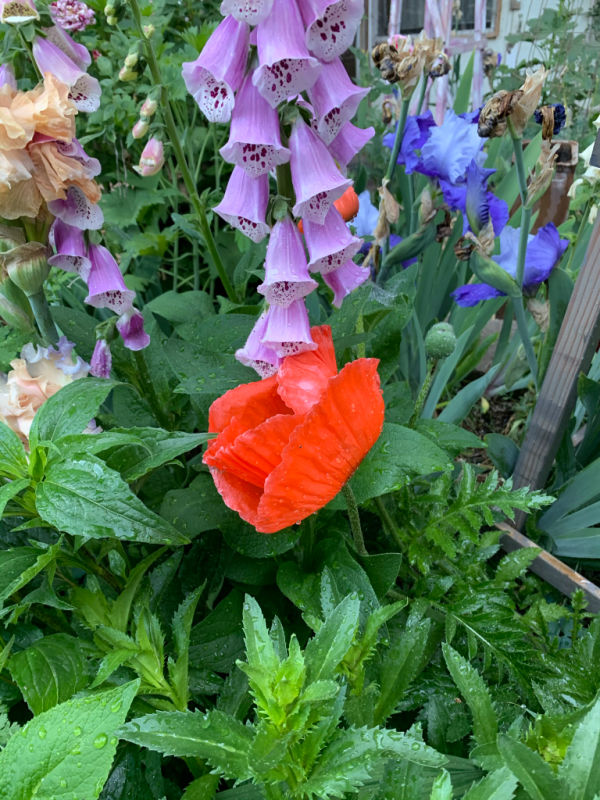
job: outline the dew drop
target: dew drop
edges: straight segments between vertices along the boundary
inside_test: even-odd
[[[42,739],[46,738],[47,734],[46,728],[42,726],[38,731],[38,735],[40,739]]]
[[[102,733],[97,736],[94,740],[93,744],[96,749],[101,749],[107,744],[108,738],[106,734]]]
[[[73,730],[73,735],[77,737],[81,735],[82,734],[82,730],[80,726],[76,726]]]

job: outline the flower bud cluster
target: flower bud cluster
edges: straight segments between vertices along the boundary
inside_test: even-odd
[[[333,292],[335,306],[370,274],[352,260],[363,242],[351,234],[335,204],[352,185],[345,173],[347,164],[373,135],[373,129],[358,129],[350,122],[367,90],[354,86],[339,58],[352,42],[364,11],[362,0],[255,0],[251,3],[223,0],[220,13],[226,15],[195,61],[183,64],[183,76],[187,87],[205,116],[212,122],[231,123],[229,140],[219,152],[234,168],[221,203],[214,209],[221,217],[257,243],[269,234],[264,281],[259,287],[269,306],[259,319],[245,346],[235,356],[264,377],[276,371],[283,356],[314,349],[304,298],[318,285],[312,274],[319,273]],[[269,207],[270,175],[276,168],[278,176],[278,194]],[[250,45],[256,45],[256,59],[250,58]]]

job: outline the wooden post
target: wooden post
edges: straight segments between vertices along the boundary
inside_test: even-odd
[[[576,402],[578,376],[587,372],[600,338],[600,217],[597,217],[585,257],[575,284],[559,334],[546,373],[545,378],[522,446],[513,477],[515,488],[528,486],[534,489],[541,488],[547,479]],[[516,527],[521,529],[525,518],[524,512],[519,512],[515,520]]]

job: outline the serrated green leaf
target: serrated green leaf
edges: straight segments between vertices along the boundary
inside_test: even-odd
[[[213,710],[206,714],[187,712],[159,712],[132,720],[117,732],[122,738],[144,747],[161,752],[165,755],[191,756],[205,759],[215,769],[229,779],[244,780],[251,776],[248,755],[254,736],[252,729],[235,719],[219,711]]]
[[[482,745],[495,741],[498,730],[497,718],[491,700],[487,686],[475,668],[461,655],[445,642],[442,646],[443,653],[449,672],[470,709],[473,716],[473,734],[478,744]]]
[[[569,797],[567,786],[555,775],[548,763],[544,761],[540,755],[521,743],[504,734],[500,734],[497,741],[499,751],[507,767],[512,771],[532,800],[557,800],[557,798]]]
[[[188,784],[180,800],[213,800],[217,790],[220,779],[218,775],[206,774]]]
[[[107,691],[67,701],[37,716],[10,738],[6,746],[0,753],[0,800],[48,800],[65,795],[65,789],[73,796],[94,800],[98,797],[109,772],[116,749],[117,740],[115,731],[124,721],[139,684],[135,681]]]
[[[113,537],[121,539],[158,544],[184,545],[188,540],[166,521],[147,508],[131,491],[120,475],[94,456],[87,456],[52,465],[48,468],[44,481],[36,486],[36,508],[41,518],[58,529],[88,538],[98,538]]]
[[[249,595],[245,595],[242,616],[247,663],[252,668],[260,668],[272,674],[279,668],[280,662],[269,634],[263,614],[256,600]]]
[[[493,771],[480,781],[472,786],[464,796],[462,800],[512,800],[518,781],[509,768],[505,767],[500,769]]]
[[[523,575],[542,550],[536,547],[527,547],[518,549],[504,556],[499,563],[494,578],[494,582],[500,584],[513,581]]]
[[[114,381],[89,377],[85,377],[72,382],[63,387],[54,395],[44,402],[34,417],[29,438],[31,451],[42,441],[52,442],[70,434],[81,434],[94,416],[112,388],[117,385]]]
[[[16,653],[10,658],[8,668],[33,713],[37,715],[68,699],[86,686],[85,661],[80,643],[76,638],[63,634],[54,634],[43,638],[24,650]]]
[[[574,800],[593,800],[594,796],[600,791],[600,697],[599,696],[592,708],[578,725],[564,759],[559,767],[558,774],[569,788],[570,797]]]
[[[452,800],[453,795],[451,779],[449,773],[445,770],[443,770],[433,783],[430,800]]]
[[[307,644],[305,651],[305,657],[308,682],[315,682],[322,679],[328,679],[332,677],[336,669],[351,645],[358,626],[360,607],[360,601],[355,593],[345,598],[333,611],[327,618],[317,633]]]
[[[14,548],[0,551],[0,609],[5,600],[12,594],[24,586],[55,559],[59,548],[55,545],[45,550],[29,547]]]

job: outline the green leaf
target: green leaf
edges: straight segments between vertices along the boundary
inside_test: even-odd
[[[180,605],[173,616],[172,627],[177,659],[174,664],[169,661],[169,673],[175,690],[184,708],[189,700],[188,683],[189,653],[190,634],[195,610],[204,586],[204,584],[188,595]]]
[[[360,602],[356,594],[351,594],[341,601],[328,617],[317,633],[307,644],[305,651],[305,655],[307,674],[307,682],[314,682],[319,680],[332,678],[337,667],[347,652],[352,643],[358,626],[360,606]]]
[[[52,442],[70,434],[81,434],[94,416],[112,388],[117,385],[114,381],[89,377],[85,377],[77,380],[63,387],[54,395],[44,402],[34,417],[29,438],[31,451],[41,442]]]
[[[0,487],[0,518],[3,514],[7,503],[18,494],[30,485],[30,480],[27,478],[14,480],[5,484]]]
[[[448,644],[444,643],[442,647],[443,653],[449,672],[470,709],[473,716],[473,735],[479,745],[495,742],[498,730],[496,714],[493,707],[487,686],[478,672],[468,661]]]
[[[186,788],[180,800],[212,800],[216,793],[220,779],[218,775],[207,774],[193,781]]]
[[[499,370],[501,365],[494,365],[483,376],[469,383],[457,392],[440,414],[438,420],[449,423],[460,424],[465,418],[474,404],[480,399],[488,385],[489,385]]]
[[[443,770],[433,783],[430,800],[452,800],[453,795],[451,779],[449,773],[445,770]]]
[[[455,100],[453,108],[456,114],[466,113],[470,107],[471,89],[473,77],[475,52],[473,50],[466,65],[461,71],[461,76],[459,84],[456,91]]]
[[[49,564],[55,559],[59,547],[55,545],[46,550],[42,550],[31,547],[14,548],[0,551],[0,607],[7,598],[24,586]]]
[[[135,681],[108,691],[67,701],[37,716],[11,737],[6,746],[0,753],[0,800],[49,800],[66,795],[93,800],[98,797],[108,775],[116,749],[117,739],[114,732],[124,721],[139,684]]]
[[[247,663],[250,667],[262,668],[272,674],[279,668],[280,661],[276,653],[266,625],[266,621],[256,600],[247,594],[244,599],[243,610],[243,624]]]
[[[509,769],[504,767],[490,773],[478,783],[473,785],[464,796],[462,800],[512,800],[517,786],[517,780]]]
[[[13,655],[10,659],[8,668],[33,713],[37,715],[68,699],[85,687],[88,681],[85,670],[85,661],[79,640],[65,634],[54,634],[38,640],[31,646]]]
[[[600,697],[598,697],[591,709],[585,716],[576,729],[564,759],[559,767],[558,774],[569,788],[570,796],[574,800],[594,800],[595,795],[600,792]]]
[[[52,465],[48,468],[44,481],[36,486],[36,508],[41,518],[58,529],[88,538],[116,537],[120,539],[157,544],[185,544],[188,540],[166,521],[150,510],[134,495],[119,474],[105,465],[103,461],[92,456],[87,456]]]
[[[137,441],[132,444],[126,444],[110,453],[105,462],[112,468],[120,472],[126,481],[131,482],[146,474],[161,465],[176,458],[186,452],[200,446],[211,438],[211,434],[201,433],[172,432],[157,428],[135,428],[112,429],[110,433],[120,433],[135,436]]]
[[[202,664],[205,668],[219,672],[229,672],[233,667],[237,659],[243,656],[244,648],[242,629],[242,608],[243,598],[241,593],[237,590],[232,590],[203,620],[193,627],[190,638],[190,651],[189,655],[192,662]]]
[[[506,765],[514,774],[532,800],[554,800],[570,796],[566,786],[554,773],[548,763],[544,761],[540,755],[521,743],[504,734],[500,734],[497,741],[499,751]]]
[[[241,722],[219,711],[213,710],[206,714],[187,712],[159,712],[135,719],[122,727],[118,733],[122,738],[166,755],[197,757],[205,760],[227,778],[238,780],[244,780],[251,777],[248,755],[254,736],[253,730]]]
[[[150,309],[153,314],[161,316],[173,324],[186,323],[195,318],[204,318],[214,313],[213,305],[210,295],[202,291],[188,291],[182,292],[168,291],[151,300],[145,307]]]
[[[23,477],[27,475],[28,465],[23,444],[15,432],[7,426],[4,422],[0,422],[0,474],[5,475],[10,478],[19,477]]]
[[[494,582],[500,585],[514,581],[526,572],[542,550],[536,547],[524,547],[506,555],[501,559],[497,567],[494,578]]]
[[[212,477],[206,473],[200,473],[187,488],[168,491],[164,496],[160,510],[161,515],[174,525],[189,538],[193,538],[208,530],[221,530],[224,523],[233,519],[234,513],[223,502],[215,487]],[[239,532],[243,525],[238,517],[236,528]],[[271,536],[262,538],[268,539],[267,544],[272,540]]]

